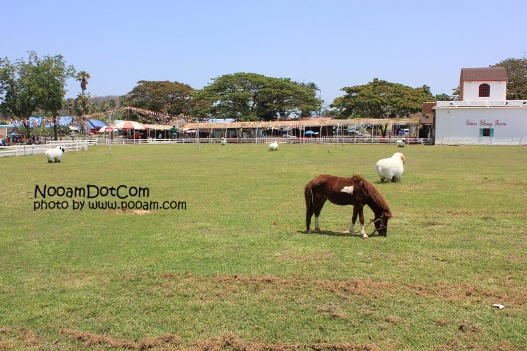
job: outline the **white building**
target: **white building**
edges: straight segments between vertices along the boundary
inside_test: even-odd
[[[459,101],[438,101],[435,108],[435,145],[527,145],[527,100],[506,100],[506,89],[507,75],[504,67],[490,67],[488,68],[462,68],[460,78],[460,94]]]

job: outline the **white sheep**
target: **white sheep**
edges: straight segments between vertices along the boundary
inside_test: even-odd
[[[272,151],[277,151],[278,149],[278,142],[276,141],[269,143],[269,150]]]
[[[405,141],[402,139],[398,139],[394,142],[396,143],[398,147],[404,147],[405,145]]]
[[[62,156],[65,151],[65,148],[61,146],[57,146],[57,147],[49,149],[48,149],[44,152],[48,159],[48,163],[57,162],[61,162],[61,160]]]
[[[227,143],[227,139],[223,138],[221,138],[221,145],[226,145]]]
[[[404,171],[405,156],[401,153],[397,151],[391,158],[387,158],[379,160],[376,164],[377,175],[379,175],[381,183],[385,181],[395,181],[400,180]]]

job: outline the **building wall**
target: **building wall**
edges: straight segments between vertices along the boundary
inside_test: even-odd
[[[473,101],[496,100],[506,100],[506,81],[491,81],[487,82],[477,81],[467,81],[463,83],[463,101]],[[479,86],[484,83],[489,84],[490,88],[490,97],[479,97]]]
[[[0,139],[6,139],[9,134],[10,133],[14,130],[15,126],[11,125],[0,125]]]
[[[438,145],[527,145],[527,106],[524,102],[525,107],[467,107],[455,107],[440,106],[436,107],[435,144]]]

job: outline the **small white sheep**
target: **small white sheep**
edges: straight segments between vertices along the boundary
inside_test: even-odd
[[[377,175],[379,175],[381,183],[385,181],[395,181],[400,180],[404,171],[405,156],[401,153],[397,151],[391,158],[387,158],[379,160],[376,164]]]
[[[48,163],[57,162],[61,162],[61,160],[62,156],[65,151],[65,148],[61,146],[57,146],[57,147],[45,150],[45,154],[48,159]]]
[[[269,150],[272,151],[277,151],[278,149],[278,142],[276,141],[269,143]]]
[[[398,147],[405,147],[405,141],[402,139],[398,139],[394,142],[396,143]]]
[[[227,139],[223,138],[221,138],[221,145],[226,145],[227,143]]]

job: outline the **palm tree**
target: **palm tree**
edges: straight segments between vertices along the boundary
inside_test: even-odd
[[[80,85],[81,85],[82,95],[84,95],[87,88],[87,84],[88,84],[90,78],[91,78],[90,74],[85,71],[79,71],[76,76],[76,80],[81,82]]]
[[[79,71],[76,76],[76,80],[80,82],[82,93],[78,98],[82,96],[82,103],[81,105],[83,109],[83,114],[82,119],[84,122],[84,134],[86,135],[89,131],[88,124],[86,118],[86,114],[87,102],[88,98],[86,97],[85,92],[86,91],[88,82],[91,77],[90,74],[85,71]]]

